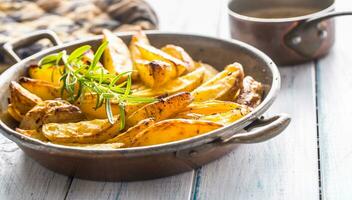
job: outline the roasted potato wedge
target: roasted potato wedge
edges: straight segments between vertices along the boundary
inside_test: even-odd
[[[28,136],[32,138],[37,139],[44,142],[47,142],[48,140],[40,131],[34,130],[25,130],[18,128],[16,128],[16,131],[24,135]]]
[[[214,100],[209,101],[201,102],[194,102],[187,107],[186,111],[178,113],[177,118],[189,119],[198,120],[205,120],[210,121],[224,125],[227,125],[234,122],[238,120],[250,112],[251,108],[247,106],[238,104],[237,103],[220,101]]]
[[[131,146],[133,138],[138,134],[147,128],[155,123],[155,120],[152,118],[148,118],[141,121],[140,122],[123,133],[122,133],[115,137],[104,142],[107,143],[120,143],[124,144],[121,146],[124,147]]]
[[[149,45],[150,43],[146,35],[142,31],[138,31],[132,36],[131,41],[129,47],[129,48],[133,62],[134,61],[138,59],[142,59],[142,58],[141,54],[136,45],[137,43]]]
[[[161,99],[157,102],[151,103],[146,105],[134,112],[131,116],[127,118],[126,123],[128,127],[131,127],[135,125],[140,121],[147,118],[154,118],[156,122],[157,121],[160,121],[177,114],[180,111],[185,107],[191,103],[193,99],[190,93],[182,92],[184,93],[180,93]]]
[[[210,115],[205,115],[197,119],[210,121],[215,122],[224,125],[228,125],[240,119],[244,116],[250,112],[250,108],[249,110],[248,107],[244,107],[236,109],[227,112]]]
[[[41,80],[28,78],[26,77],[21,77],[19,80],[19,82],[23,87],[39,97],[44,100],[50,100],[58,98],[62,97],[61,96],[61,91],[59,86],[55,86],[55,85],[49,82]]]
[[[233,64],[229,65],[221,72],[197,88],[191,93],[195,100],[196,101],[203,101],[212,99],[223,100],[232,100],[235,94],[239,92],[242,85],[243,77],[244,75],[242,67],[238,62]]]
[[[7,110],[8,114],[17,121],[20,122],[23,118],[23,116],[18,109],[17,109],[11,104],[9,104]]]
[[[96,119],[89,121],[82,121],[75,123],[49,123],[43,125],[42,130],[43,135],[47,138],[52,142],[57,143],[78,143],[83,144],[100,143],[116,136],[119,132],[119,120],[112,125],[107,119]]]
[[[141,54],[142,59],[149,60],[149,61],[158,60],[166,62],[170,64],[173,68],[177,75],[178,76],[182,75],[185,71],[186,72],[189,67],[190,66],[186,63],[176,58],[171,56],[163,51],[160,50],[150,45],[145,44],[141,43],[137,43],[135,44]]]
[[[76,104],[86,116],[89,119],[106,119],[107,117],[105,107],[104,105],[96,109],[95,110],[97,96],[89,93],[85,95],[83,99],[77,102]],[[128,118],[131,114],[145,105],[147,103],[141,103],[137,104],[127,103],[125,106],[125,114]],[[112,113],[117,116],[120,112],[119,111],[119,106],[117,101],[112,100],[111,105]]]
[[[64,66],[55,66],[45,67],[41,67],[37,65],[31,65],[28,70],[28,71],[30,78],[45,81],[53,84],[59,86],[61,82],[60,79],[62,75],[64,68]]]
[[[29,111],[31,109],[37,104],[43,101],[42,100],[42,99],[29,91],[13,80],[10,84],[10,102],[11,104],[9,112],[11,115],[14,114],[13,116],[15,119],[19,117],[15,115],[23,115]]]
[[[227,112],[231,110],[238,109],[246,106],[241,105],[230,101],[210,100],[206,100],[208,101],[198,102],[193,102],[190,104],[181,112],[178,114],[187,113],[193,113],[207,115],[211,115],[219,113]]]
[[[179,119],[170,119],[161,121],[151,126],[144,131],[140,133],[133,139],[131,147],[145,146],[154,145],[176,141],[181,140],[203,134],[222,127],[222,125],[214,122],[197,120]]]
[[[152,89],[152,88],[138,90],[133,93],[135,96],[148,97],[154,97],[163,95],[168,94],[174,94],[180,92],[190,92],[197,87],[202,83],[204,73],[204,69],[203,68],[199,68],[194,71],[170,81],[161,87]]]
[[[174,57],[182,61],[188,65],[187,71],[189,72],[195,70],[196,68],[194,60],[191,57],[183,48],[175,45],[169,44],[161,48],[161,50]]]
[[[256,81],[250,76],[246,76],[243,81],[243,88],[242,88],[240,93],[239,93],[238,97],[235,97],[237,103],[245,105],[252,107],[256,107],[257,106],[261,103],[263,92],[263,87],[261,83]]]
[[[197,68],[201,67],[204,68],[204,72],[203,83],[207,82],[209,80],[215,76],[220,72],[217,70],[212,66],[208,64],[200,62],[198,62],[194,65],[196,65],[196,69]]]
[[[133,65],[128,47],[125,44],[120,38],[115,35],[110,31],[104,28],[103,33],[103,41],[107,41],[109,43],[108,44],[104,51],[104,66],[110,73],[115,74],[120,74],[124,72],[132,72],[133,70]]]
[[[84,115],[79,108],[63,100],[46,100],[46,101],[39,103],[26,113],[22,120],[20,124],[20,129],[31,130],[36,130],[40,128],[43,124],[50,123],[60,123],[77,122],[85,119]]]
[[[139,73],[140,78],[144,84],[152,88],[157,88],[163,85],[170,80],[176,77],[177,77],[176,71],[174,69],[170,64],[162,61],[160,61],[154,60],[156,61],[137,60],[135,63],[137,69]]]

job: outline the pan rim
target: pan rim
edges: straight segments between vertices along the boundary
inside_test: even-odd
[[[238,46],[237,47],[242,48],[256,56],[265,62],[272,74],[272,80],[271,87],[266,97],[263,102],[251,112],[241,119],[229,125],[201,135],[173,142],[150,146],[114,149],[90,149],[79,147],[75,147],[59,145],[48,142],[43,142],[23,135],[10,128],[0,119],[0,129],[2,134],[20,146],[25,146],[32,149],[43,150],[54,153],[63,153],[69,155],[73,155],[88,156],[94,154],[106,155],[141,156],[150,155],[159,153],[174,152],[203,145],[213,141],[222,137],[224,133],[231,132],[234,134],[257,118],[269,108],[277,96],[280,89],[281,81],[279,70],[274,62],[266,54],[254,47],[246,43],[237,40],[229,39],[222,39],[214,37],[197,34],[163,31],[144,31],[148,35],[171,35],[177,37],[186,37],[184,36],[202,38],[206,40],[212,40]],[[14,70],[24,65],[35,58],[38,58],[50,52],[52,52],[75,45],[81,44],[89,41],[100,40],[103,36],[94,36],[83,39],[48,48],[36,53],[8,68],[4,73],[0,75],[0,86],[9,83],[1,78],[6,76],[12,74]],[[117,36],[129,36],[134,32],[127,32],[125,33],[118,33]]]
[[[254,17],[243,15],[235,11],[230,8],[230,3],[231,5],[232,0],[229,0],[227,6],[227,12],[229,16],[235,18],[235,19],[239,19],[245,21],[255,22],[260,23],[279,23],[292,22],[296,22],[313,18],[321,16],[323,14],[331,11],[334,10],[335,6],[335,0],[332,4],[325,8],[323,8],[316,12],[309,14],[300,16],[284,18],[262,18]]]

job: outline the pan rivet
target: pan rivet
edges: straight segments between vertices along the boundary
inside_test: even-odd
[[[198,152],[194,150],[191,150],[189,153],[190,156],[193,157],[197,156],[198,154]]]
[[[291,41],[293,45],[299,45],[297,44],[301,43],[302,39],[300,36],[296,36],[294,37],[293,37]]]
[[[318,32],[318,36],[322,39],[326,38],[328,34],[326,30],[319,30]]]

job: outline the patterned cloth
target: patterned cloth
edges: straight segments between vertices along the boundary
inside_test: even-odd
[[[55,31],[59,36],[62,41],[69,41],[84,37],[102,33],[102,29],[106,28],[115,32],[120,31],[142,30],[153,29],[157,29],[158,25],[158,20],[157,16],[148,3],[142,0],[49,0],[0,0],[0,44],[1,44],[13,38],[19,37],[36,30],[47,29]],[[30,47],[18,50],[18,54],[22,57],[30,55],[48,45],[48,43],[43,41]],[[0,64],[5,62],[4,57],[0,51]]]

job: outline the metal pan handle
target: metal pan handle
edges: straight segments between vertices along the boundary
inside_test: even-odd
[[[3,46],[4,53],[13,61],[16,62],[20,62],[21,58],[15,53],[15,50],[22,47],[27,46],[36,42],[42,39],[49,39],[54,46],[62,44],[62,43],[55,32],[48,30],[41,30],[32,33],[23,37],[15,39],[5,43]]]
[[[257,119],[244,129],[248,132],[241,133],[237,133],[230,137],[225,139],[219,138],[211,142],[201,146],[194,148],[178,151],[176,154],[177,157],[188,160],[191,157],[196,157],[201,152],[206,152],[211,150],[217,147],[230,145],[237,144],[246,144],[263,142],[268,140],[278,135],[284,131],[290,123],[291,119],[288,114],[280,114],[266,119],[262,118]]]
[[[265,141],[270,139],[278,135],[284,131],[290,123],[291,119],[287,114],[279,114],[279,115],[265,119],[263,118],[258,119],[253,122],[248,126],[244,129],[249,132],[242,133],[238,133],[226,139],[221,139],[221,141],[216,141],[220,145],[226,145],[236,143],[256,143]]]
[[[320,49],[322,45],[324,40],[325,40],[329,37],[334,37],[329,35],[329,31],[327,29],[327,23],[323,22],[334,17],[352,15],[352,11],[345,11],[343,12],[329,12],[309,19],[296,25],[292,29],[288,31],[284,37],[284,41],[286,45],[300,55],[304,57],[310,58],[314,56],[319,49]]]

